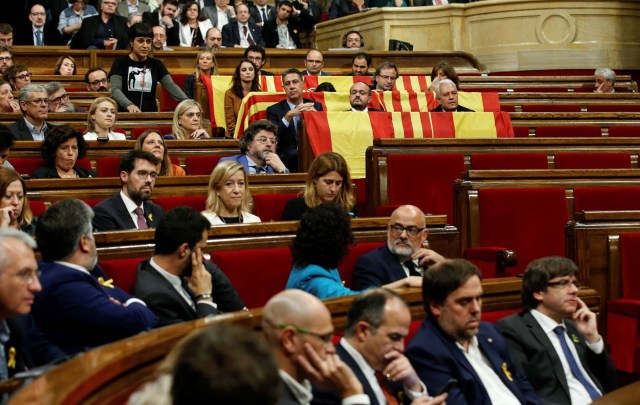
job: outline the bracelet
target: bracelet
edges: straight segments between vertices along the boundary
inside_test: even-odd
[[[204,293],[197,296],[196,297],[196,301],[199,301],[208,299],[212,299],[212,294],[210,293]]]

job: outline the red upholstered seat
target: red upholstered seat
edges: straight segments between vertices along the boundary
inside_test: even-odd
[[[145,126],[141,127],[133,127],[131,130],[131,137],[133,140],[137,140],[143,132],[148,129],[152,129],[157,131],[161,136],[172,134],[172,125],[155,125],[154,123],[153,127],[149,127]]]
[[[248,308],[255,308],[264,306],[268,299],[285,288],[292,266],[292,260],[289,248],[280,247],[278,248],[254,249],[231,251],[219,251],[212,254],[212,259],[229,278]]]
[[[76,165],[77,167],[89,170],[93,170],[91,163],[91,160],[88,158],[83,158],[78,160],[77,159]]]
[[[513,276],[522,273],[528,264],[533,260],[541,257],[553,255],[565,256],[565,226],[568,220],[566,193],[563,188],[507,188],[503,189],[478,189],[479,219],[479,233],[480,247],[496,247],[514,250],[518,258],[516,266],[506,270],[506,276]],[[502,274],[485,274],[484,277],[502,276]],[[482,266],[482,270],[487,270],[487,266]]]
[[[394,205],[412,204],[422,209],[425,214],[446,214],[449,222],[453,224],[453,185],[456,179],[460,178],[461,173],[465,171],[464,158],[463,154],[399,154],[387,156],[388,176],[389,204]]]
[[[358,217],[362,217],[366,216],[367,212],[367,204],[366,199],[367,201],[366,186],[366,177],[361,179],[352,179],[352,183],[353,183],[355,187],[356,197],[356,204]]]
[[[522,112],[581,112],[581,105],[574,105],[552,104],[522,104]]]
[[[514,105],[509,105],[501,104],[500,107],[500,111],[507,112],[516,112],[516,109]]]
[[[628,125],[623,125],[619,126],[609,126],[609,137],[640,137],[640,126]]]
[[[560,126],[551,125],[547,126],[537,126],[535,136],[540,138],[555,137],[602,137],[602,131],[599,126],[579,125],[574,125]]]
[[[34,217],[38,217],[43,214],[46,210],[46,205],[43,201],[39,201],[29,200],[29,207]]]
[[[559,153],[555,155],[555,169],[628,169],[632,168],[631,161],[631,157],[629,153],[617,152],[611,153],[604,152],[600,153]]]
[[[640,112],[640,104],[595,104],[587,106],[588,112]]]
[[[82,201],[84,202],[91,207],[93,207],[102,201],[104,200],[100,198],[96,198],[98,199],[83,199]]]
[[[185,158],[186,166],[186,170],[189,175],[210,175],[222,156],[205,155],[207,156],[189,156]]]
[[[345,286],[350,287],[352,283],[354,267],[358,258],[363,255],[386,244],[383,240],[379,242],[364,242],[358,243],[351,247],[347,255],[343,261],[339,266],[339,271],[342,280],[345,284]]]
[[[114,284],[129,294],[133,294],[135,286],[137,268],[139,263],[146,258],[127,258],[125,259],[117,259],[101,260],[99,263],[107,276],[113,279]]]
[[[31,176],[34,170],[41,166],[45,166],[46,162],[42,158],[38,157],[11,157],[9,160],[12,165],[17,173],[23,176]]]
[[[117,157],[110,156],[108,157],[101,157],[96,159],[96,165],[98,177],[119,177],[120,174],[119,169],[119,164],[121,159],[118,155]]]
[[[640,210],[640,187],[578,187],[573,189],[574,212],[587,211],[609,211],[632,210]]]
[[[471,154],[471,169],[476,170],[506,170],[529,169],[548,169],[548,159],[546,154],[542,153],[488,153],[484,154]]]
[[[482,321],[494,323],[503,318],[512,314],[520,311],[520,309],[505,309],[507,310],[502,310],[483,312],[481,317]]]
[[[178,104],[178,102],[172,98],[166,90],[161,86],[159,86],[160,92],[160,111],[164,112],[167,111],[174,111]],[[187,74],[179,73],[172,73],[171,76],[174,82],[180,89],[184,89],[184,84]]]
[[[528,138],[529,136],[529,127],[515,126],[513,127],[514,131],[514,137],[521,138]]]
[[[191,207],[200,212],[205,209],[206,201],[207,196],[177,196],[173,197],[157,197],[153,199],[154,203],[162,207],[165,212],[173,208],[180,206],[186,206]]]
[[[287,202],[297,197],[299,195],[295,193],[278,193],[274,194],[259,194],[253,195],[254,210],[255,214],[260,218],[262,222],[281,221],[284,213],[284,208]]]

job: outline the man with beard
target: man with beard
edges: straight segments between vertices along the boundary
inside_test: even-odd
[[[158,158],[148,152],[140,150],[132,150],[122,157],[119,166],[122,188],[119,192],[96,205],[94,209],[93,228],[98,231],[140,229],[155,228],[164,215],[162,208],[149,201],[154,187],[157,174],[156,166],[159,162]]]
[[[214,52],[220,51],[222,44],[222,34],[220,30],[216,27],[212,27],[207,30],[206,34],[205,41],[202,46],[206,48],[210,49]]]
[[[11,48],[8,46],[0,46],[0,73],[5,81],[9,81],[7,80],[6,75],[9,69],[14,66],[13,59]]]
[[[150,329],[155,325],[157,319],[141,300],[132,297],[114,285],[97,264],[98,257],[91,223],[93,215],[90,207],[82,201],[75,199],[66,199],[53,204],[40,216],[36,229],[36,239],[42,258],[38,268],[41,272],[40,280],[43,290],[36,297],[31,311],[36,324],[48,340],[70,355],[125,338]]]
[[[422,293],[424,308],[427,315],[405,352],[419,376],[431,392],[439,392],[453,379],[457,380],[450,388],[447,402],[453,404],[541,404],[529,381],[513,363],[504,339],[491,323],[481,321],[481,307],[483,290],[480,271],[474,264],[462,259],[442,260],[424,272]]]
[[[176,20],[177,16],[178,16],[179,4],[178,0],[164,0],[157,11],[143,13],[143,22],[153,27],[160,26],[165,29],[167,46],[179,46],[180,41],[179,36],[179,26]]]
[[[379,287],[403,278],[411,276],[422,276],[425,267],[445,259],[435,251],[422,247],[428,235],[428,231],[425,227],[425,220],[423,212],[417,207],[410,205],[405,205],[398,208],[391,214],[387,229],[387,245],[374,250],[359,257],[355,265],[352,286],[355,290],[363,290],[372,286]]]
[[[349,97],[351,108],[349,111],[358,112],[356,111],[373,112],[378,112],[383,110],[372,108],[367,108],[371,98],[371,88],[366,84],[362,82],[357,82],[352,85],[349,92]]]
[[[276,152],[276,147],[278,142],[276,136],[277,128],[274,124],[267,120],[257,120],[250,124],[245,130],[242,137],[239,141],[241,154],[223,158],[220,160],[221,162],[229,160],[235,161],[244,165],[248,174],[272,174],[276,173],[285,174],[290,173]]]
[[[139,264],[136,278],[135,295],[144,300],[159,318],[158,327],[233,311],[243,310],[245,307],[236,290],[223,272],[211,260],[203,260],[203,251],[206,247],[210,223],[205,217],[191,207],[182,206],[170,210],[160,222],[155,232],[155,255]]]
[[[100,92],[98,91],[111,92],[111,85],[106,72],[103,68],[99,67],[94,67],[89,69],[85,75],[85,82],[87,86],[87,91]]]

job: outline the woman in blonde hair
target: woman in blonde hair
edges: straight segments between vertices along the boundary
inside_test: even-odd
[[[176,108],[174,112],[172,128],[174,138],[179,140],[212,138],[202,127],[202,109],[197,101],[190,99],[185,99]]]
[[[283,220],[299,220],[305,212],[311,208],[324,203],[334,203],[340,206],[352,216],[356,216],[355,207],[356,201],[354,191],[352,187],[348,165],[344,159],[340,154],[333,152],[327,152],[318,156],[313,162],[307,174],[305,189],[302,196],[292,200],[286,204],[283,216]]]
[[[217,74],[217,62],[214,54],[211,49],[206,49],[201,51],[197,54],[196,61],[195,73],[187,76],[183,85],[183,89],[188,98],[195,99],[195,89],[196,83],[201,75],[207,75],[209,76]]]
[[[208,189],[208,197],[206,203],[206,209],[201,213],[214,225],[261,222],[260,218],[250,213],[250,208],[251,196],[248,187],[248,181],[244,166],[238,162],[230,161],[225,161],[219,163],[214,169],[210,177]]]
[[[134,149],[143,150],[151,153],[159,159],[160,163],[158,164],[157,173],[160,176],[185,176],[186,174],[183,168],[172,163],[168,154],[168,150],[161,135],[158,130],[152,129],[148,129],[140,135],[135,144]]]
[[[11,169],[0,167],[0,227],[9,227],[21,230],[33,236],[35,233],[35,220],[29,206],[25,182],[20,175]]]
[[[117,119],[117,115],[118,107],[116,101],[108,97],[98,97],[93,102],[89,110],[87,118],[87,131],[84,135],[84,140],[126,140],[125,134],[113,132],[112,129]]]

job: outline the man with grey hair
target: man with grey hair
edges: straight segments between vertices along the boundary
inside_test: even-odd
[[[133,25],[137,23],[141,23],[143,21],[142,14],[141,12],[131,12],[127,17],[127,27],[131,27]]]
[[[595,82],[595,86],[594,93],[614,93],[615,91],[614,85],[615,87],[616,76],[614,71],[608,68],[598,68],[594,73]]]
[[[42,141],[47,133],[53,126],[47,123],[49,98],[45,87],[37,84],[30,84],[19,91],[19,105],[24,117],[9,126],[13,134],[15,140],[27,140],[32,141],[37,140]]]
[[[437,108],[430,111],[432,112],[474,112],[470,109],[458,104],[458,91],[454,82],[448,79],[443,79],[436,84],[435,89],[436,96],[440,104]]]
[[[362,385],[349,367],[340,360],[331,341],[334,331],[329,310],[319,299],[301,290],[289,289],[277,294],[268,301],[263,310],[262,331],[267,341],[273,349],[283,387],[281,395],[281,404],[309,404],[313,398],[311,383],[329,390],[336,391],[344,404],[361,405],[370,404],[370,400],[363,392]]]
[[[129,295],[113,284],[113,280],[108,278],[97,263],[98,257],[92,226],[93,212],[88,205],[77,199],[66,199],[53,204],[40,217],[36,229],[36,240],[43,259],[39,264],[43,292],[36,297],[32,313],[35,322],[46,338],[70,355],[98,346],[116,341],[150,329],[156,324],[157,318],[144,302]]]
[[[62,83],[55,81],[48,83],[44,86],[47,92],[48,98],[48,104],[49,112],[75,112],[75,109],[73,105],[69,100],[69,97]]]
[[[214,52],[220,51],[222,44],[222,33],[219,29],[215,27],[211,27],[206,31],[205,41],[202,46],[206,48],[210,49]]]

